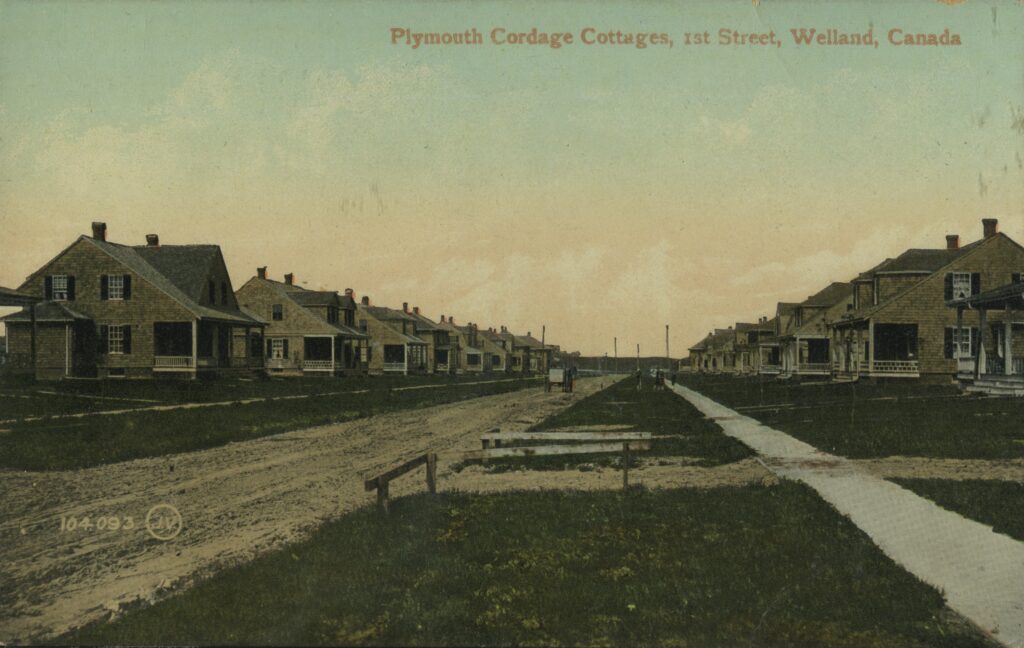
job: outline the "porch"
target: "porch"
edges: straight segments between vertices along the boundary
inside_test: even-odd
[[[976,310],[979,315],[979,326],[975,334],[970,337],[970,349],[965,349],[959,338],[968,338],[962,333],[954,343],[957,366],[956,379],[964,391],[997,395],[1024,396],[1024,353],[1019,352],[1024,346],[1024,322],[1015,321],[1018,312],[1024,309],[1024,284],[1013,283],[1002,287],[964,299],[947,302],[948,306],[957,308],[957,331],[963,332],[963,314],[965,310]],[[989,323],[989,312],[1002,313],[1001,322]],[[991,352],[986,346],[986,339],[991,334]]]
[[[878,323],[867,321],[864,326],[852,329],[844,329],[834,341],[834,351],[832,359],[832,373],[839,379],[854,379],[860,377],[885,378],[918,378],[920,374],[918,351],[918,324]]]
[[[771,375],[779,375],[782,371],[782,366],[780,346],[776,343],[762,344],[759,347],[760,360],[758,371],[760,374]]]
[[[200,320],[188,322],[153,322],[153,360],[152,369],[154,373],[193,373],[221,369],[259,369],[264,367],[259,349],[244,349],[242,353],[234,354],[235,330],[244,330],[245,345],[259,340],[260,336],[252,333],[261,329],[256,326],[240,326],[228,323]]]
[[[404,374],[415,373],[425,373],[427,369],[427,347],[426,343],[415,344],[411,343],[403,344],[384,344],[383,349],[383,373],[400,373]]]

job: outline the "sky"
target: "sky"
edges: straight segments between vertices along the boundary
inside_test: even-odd
[[[164,243],[220,243],[236,289],[265,264],[272,279],[291,271],[308,288],[355,291],[384,306],[418,305],[426,315],[528,332],[586,355],[619,354],[664,355],[666,323],[676,358],[710,329],[772,315],[778,301],[796,301],[913,247],[942,247],[949,232],[968,242],[981,237],[981,217],[996,217],[1006,234],[1024,243],[1024,2],[816,2],[728,0],[689,3],[539,2],[0,2],[0,285],[15,287],[98,220],[107,222],[109,241],[142,245],[146,233],[158,233]],[[392,27],[421,32],[481,31],[485,43],[478,46],[392,44]],[[561,47],[492,44],[488,35],[495,28],[570,32],[577,42]],[[874,34],[879,47],[795,45],[789,30],[802,28]],[[586,45],[578,41],[585,30],[666,33],[673,46]],[[911,33],[958,33],[961,46],[893,46],[886,36],[895,27]],[[776,34],[781,46],[721,45],[715,36],[720,29]],[[713,44],[686,46],[684,34],[706,32]]]

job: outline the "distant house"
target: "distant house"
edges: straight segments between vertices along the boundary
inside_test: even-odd
[[[710,372],[715,373],[736,373],[736,336],[734,330],[731,326],[725,329],[714,329],[708,347],[708,354],[710,358]]]
[[[757,343],[759,356],[757,368],[757,373],[761,375],[779,375],[782,371],[782,364],[781,351],[778,333],[780,329],[780,319],[778,307],[776,316],[765,321],[765,326],[769,333],[760,335]]]
[[[714,333],[710,333],[700,341],[689,348],[689,363],[690,371],[701,373],[705,373],[710,372],[710,356],[709,347]]]
[[[855,280],[852,309],[832,325],[832,339],[837,351],[836,374],[845,377],[949,377],[961,372],[973,372],[979,355],[998,358],[1004,322],[1011,314],[992,312],[992,319],[982,322],[977,310],[949,308],[946,303],[955,302],[971,305],[971,299],[988,291],[1010,284],[1024,272],[1024,248],[999,231],[997,219],[983,219],[983,239],[962,247],[957,235],[949,235],[944,249],[912,249],[875,267]]]
[[[427,343],[426,355],[427,359],[427,372],[441,374],[454,373],[454,366],[450,361],[452,354],[452,339],[448,329],[421,314],[419,307],[413,307],[410,313],[407,304],[403,304],[403,311],[412,316],[416,321],[414,328],[415,336]]]
[[[489,328],[480,332],[481,347],[485,354],[485,364],[488,371],[496,373],[504,373],[511,370],[509,359],[510,352],[506,345],[506,340],[501,337],[496,329]]]
[[[736,323],[735,330],[736,372],[740,374],[755,374],[759,371],[761,358],[760,349],[760,340],[773,334],[773,329],[769,326],[767,317],[760,317],[756,323]]]
[[[526,372],[546,374],[551,365],[551,359],[552,349],[532,336],[532,332],[528,332],[525,336],[515,336],[513,347],[517,347],[523,351],[524,365]]]
[[[851,310],[853,302],[853,283],[833,282],[822,290],[787,310],[790,314],[788,330],[779,337],[783,376],[817,376],[830,377],[832,372],[831,323]]]
[[[308,290],[295,284],[293,273],[285,274],[283,283],[268,278],[264,266],[235,293],[241,308],[250,315],[265,322],[264,343],[265,363],[268,373],[284,375],[335,375],[367,372],[368,367],[364,359],[368,337],[354,329],[356,308],[350,288],[343,296],[334,291],[320,291]]]
[[[370,374],[394,373],[409,374],[425,374],[428,370],[427,353],[428,343],[416,335],[417,318],[401,310],[371,305],[369,297],[364,295],[358,305],[355,317],[358,331],[370,337],[365,360]]]
[[[216,245],[162,245],[157,235],[148,235],[145,246],[129,246],[107,242],[105,223],[93,223],[92,236],[82,236],[27,278],[18,291],[44,299],[35,309],[37,357],[32,361],[32,313],[26,310],[5,317],[12,370],[33,374],[40,379],[71,377],[151,377],[157,375],[181,375],[194,378],[200,372],[250,372],[263,370],[262,323],[239,310],[220,248]]]
[[[500,340],[501,347],[507,352],[507,370],[512,373],[517,373],[521,374],[528,370],[529,363],[528,358],[528,348],[518,343],[515,335],[509,331],[505,325],[501,325],[498,331],[492,335],[496,340]]]

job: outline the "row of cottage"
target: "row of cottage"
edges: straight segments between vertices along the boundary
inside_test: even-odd
[[[136,377],[265,372],[278,375],[522,373],[546,372],[558,348],[528,334],[516,336],[505,328],[480,328],[474,323],[459,324],[442,314],[436,322],[405,303],[400,310],[374,305],[366,294],[358,298],[351,288],[343,292],[306,289],[296,284],[293,273],[284,275],[282,282],[268,278],[266,266],[235,291],[218,245],[162,245],[157,235],[147,235],[145,245],[131,246],[108,242],[105,223],[93,223],[91,236],[82,236],[30,276],[17,290],[0,289],[0,305],[25,305],[21,311],[2,318],[6,326],[7,371],[48,379],[71,377]]]
[[[947,235],[944,247],[932,249],[910,249],[846,281],[834,282],[800,303],[778,302],[774,316],[714,330],[689,350],[688,369],[697,372],[777,375],[782,378],[804,377],[852,380],[863,378],[923,378],[944,381],[955,377],[967,390],[1024,394],[1024,247],[999,231],[997,219],[982,219],[983,238],[963,246],[958,235]]]

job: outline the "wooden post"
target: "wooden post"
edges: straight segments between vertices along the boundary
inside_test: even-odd
[[[436,494],[436,473],[437,457],[436,453],[428,453],[426,465],[426,482],[429,493]]]
[[[953,337],[955,342],[954,347],[954,358],[957,362],[957,373],[959,373],[960,365],[962,342],[963,316],[963,307],[959,306],[957,309],[957,328],[954,336]]]
[[[987,372],[987,361],[984,343],[985,341],[985,330],[987,326],[987,310],[982,306],[979,311],[979,323],[978,346],[976,354],[976,377],[979,378]]]
[[[386,514],[389,512],[389,482],[381,480],[377,487],[377,504],[380,511]]]
[[[629,486],[629,479],[628,479],[630,455],[630,444],[626,441],[623,445],[623,489],[627,490]]]
[[[1008,376],[1012,375],[1013,364],[1012,351],[1012,313],[1008,301],[1005,308],[1004,337],[1004,375]]]
[[[868,327],[868,375],[874,374],[875,347],[876,349],[874,330],[874,320],[869,318]]]
[[[30,332],[31,344],[30,353],[31,351],[31,369],[33,378],[37,377],[37,329],[36,308],[36,304],[34,303],[28,306],[30,317],[30,324],[31,328]]]

